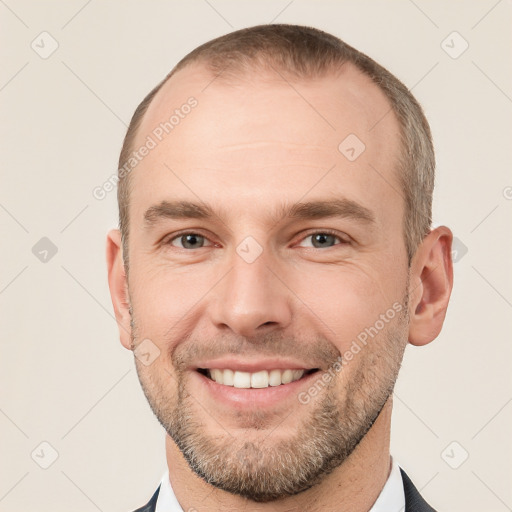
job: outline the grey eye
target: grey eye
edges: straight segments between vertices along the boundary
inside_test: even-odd
[[[172,241],[172,245],[176,245],[176,242],[179,242],[181,247],[185,249],[195,249],[203,247],[205,243],[205,237],[194,233],[185,234],[180,236],[176,238]]]
[[[338,236],[331,234],[322,232],[318,232],[309,235],[304,238],[301,246],[305,247],[322,248],[328,248],[333,246],[342,241]],[[311,243],[306,243],[307,240],[311,240]]]
[[[323,247],[335,245],[335,241],[336,237],[333,235],[321,233],[316,234],[312,235],[312,242],[314,247],[321,248]]]

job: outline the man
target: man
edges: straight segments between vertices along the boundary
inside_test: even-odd
[[[109,285],[123,346],[133,351],[140,383],[152,409],[166,432],[167,471],[151,500],[141,511],[209,511],[214,510],[395,512],[432,511],[388,451],[393,390],[407,343],[421,347],[436,338],[442,327],[452,287],[451,231],[443,226],[431,229],[434,156],[429,127],[421,108],[403,84],[375,62],[333,36],[312,28],[288,25],[265,25],[237,31],[202,45],[186,56],[137,108],[124,141],[119,168],[120,229],[109,232],[107,243]]]

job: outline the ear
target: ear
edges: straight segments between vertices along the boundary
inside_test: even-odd
[[[124,347],[131,350],[131,331],[129,305],[127,279],[124,267],[122,253],[121,232],[117,229],[113,229],[107,234],[106,254],[108,270],[108,279],[111,297],[115,314],[119,329],[121,342]]]
[[[440,226],[431,231],[424,239],[418,248],[411,264],[410,297],[410,310],[409,343],[419,346],[427,344],[432,341],[439,335],[444,321],[453,284],[453,270],[451,248],[453,237],[451,230],[445,226]]]

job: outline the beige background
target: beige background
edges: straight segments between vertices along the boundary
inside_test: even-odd
[[[444,330],[435,342],[424,348],[408,347],[396,390],[391,451],[430,503],[441,511],[512,511],[511,461],[512,457],[511,310],[512,306],[511,155],[512,128],[511,1],[257,1],[198,0],[190,1],[29,1],[1,0],[0,101],[2,150],[0,212],[2,246],[0,268],[1,353],[0,366],[0,511],[130,511],[148,500],[165,469],[163,431],[152,414],[139,387],[131,353],[120,346],[107,286],[104,253],[105,232],[117,224],[115,191],[99,202],[91,192],[114,172],[126,125],[136,105],[182,56],[202,42],[235,29],[266,22],[305,23],[331,32],[381,62],[408,85],[424,106],[434,133],[438,162],[434,222],[450,226],[458,239],[455,286]],[[57,247],[56,255],[40,253],[32,247],[45,236]],[[59,457],[46,470],[39,466],[51,463],[54,449]],[[52,48],[52,38],[59,44],[53,55],[46,55]]]

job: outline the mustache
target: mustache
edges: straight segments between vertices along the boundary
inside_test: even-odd
[[[182,372],[191,366],[199,359],[215,359],[230,355],[240,355],[248,359],[284,357],[301,360],[308,367],[327,370],[341,356],[341,352],[328,340],[322,336],[317,336],[308,340],[287,336],[277,333],[270,333],[256,337],[248,338],[244,337],[222,336],[209,340],[188,337],[178,343],[173,345],[170,354],[170,358],[175,369]]]

